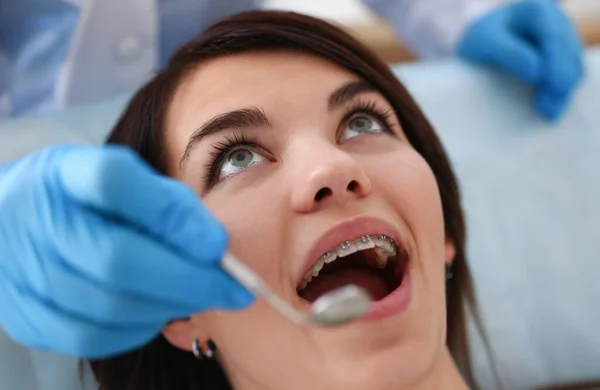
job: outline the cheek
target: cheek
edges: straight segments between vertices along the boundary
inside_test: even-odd
[[[224,187],[210,193],[202,199],[213,214],[225,225],[230,237],[229,250],[258,273],[275,291],[281,287],[282,259],[282,246],[285,228],[283,222],[286,218],[283,195],[278,189],[262,185],[233,192],[230,187]],[[265,301],[259,300],[248,309],[240,312],[211,311],[194,316],[199,329],[203,329],[216,343],[222,353],[223,363],[226,367],[232,367],[263,379],[273,375],[270,368],[281,363],[275,360],[271,361],[272,357],[280,356],[280,345],[291,345],[290,336],[294,331],[294,326],[286,319],[266,305]],[[300,345],[289,348],[301,349]]]
[[[230,375],[235,375],[249,377],[258,382],[273,380],[274,376],[282,378],[294,378],[298,372],[297,365],[298,361],[307,361],[310,353],[305,342],[297,336],[297,328],[286,319],[274,311],[257,302],[250,308],[241,312],[228,312],[212,311],[197,315],[195,319],[198,328],[203,330],[216,344],[220,353],[219,361]],[[282,347],[295,351],[294,354],[281,353]]]
[[[401,151],[382,156],[376,164],[377,169],[370,175],[376,188],[380,188],[381,196],[385,197],[386,203],[390,204],[410,233],[412,239],[409,245],[414,245],[419,257],[424,261],[434,260],[438,259],[442,261],[444,257],[445,240],[444,221],[441,200],[437,183],[434,174],[425,160],[413,149],[406,148]]]
[[[264,184],[260,186],[249,187],[239,190],[231,190],[225,187],[210,193],[202,199],[205,204],[213,214],[225,227],[229,235],[229,251],[248,264],[268,281],[276,277],[279,267],[275,266],[281,253],[281,246],[283,242],[284,226],[283,194],[274,189],[266,188]]]

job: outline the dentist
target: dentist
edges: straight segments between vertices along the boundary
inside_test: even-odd
[[[264,5],[262,0],[123,0],[4,0],[0,14],[0,117],[27,115],[94,101],[134,91],[156,70],[164,65],[174,50],[209,24],[225,16]],[[398,35],[415,54],[423,58],[437,58],[451,56],[501,69],[534,86],[536,91],[534,104],[540,115],[552,120],[560,117],[582,75],[581,43],[574,26],[554,0],[521,0],[498,6],[499,0],[362,0],[366,5],[391,23]]]

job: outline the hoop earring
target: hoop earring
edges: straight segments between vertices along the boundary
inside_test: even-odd
[[[194,339],[192,346],[192,351],[195,357],[199,360],[209,359],[213,359],[215,355],[216,347],[215,343],[211,339],[207,343],[207,349],[206,353],[204,353],[197,339]]]

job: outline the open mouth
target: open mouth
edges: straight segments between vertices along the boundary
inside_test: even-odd
[[[381,300],[401,286],[408,262],[408,256],[405,250],[390,237],[383,235],[373,235],[371,236],[363,236],[355,240],[343,242],[320,257],[303,278],[297,288],[298,295],[309,302],[313,302],[326,293],[349,284],[358,286],[366,290],[375,302]]]

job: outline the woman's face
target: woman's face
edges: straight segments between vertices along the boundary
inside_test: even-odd
[[[407,385],[446,364],[444,262],[452,259],[452,247],[445,243],[443,216],[438,188],[430,167],[409,143],[390,104],[375,89],[355,75],[323,59],[295,52],[256,52],[229,56],[204,63],[181,84],[172,102],[166,124],[171,175],[191,186],[230,233],[230,251],[260,274],[279,295],[301,310],[324,292],[346,284],[356,284],[368,290],[377,300],[368,319],[339,328],[325,329],[295,325],[260,300],[243,312],[214,311],[196,315],[165,330],[166,338],[181,348],[190,349],[193,339],[212,339],[219,347],[219,359],[237,389],[376,389]],[[313,266],[325,266],[309,283],[307,274],[317,274]]]

